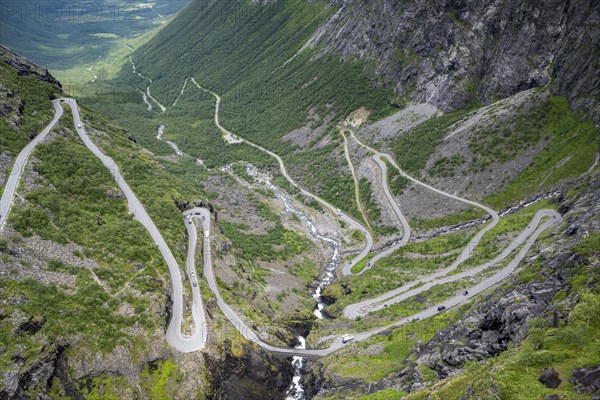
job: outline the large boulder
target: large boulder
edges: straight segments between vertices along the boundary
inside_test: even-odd
[[[579,368],[573,370],[573,375],[568,379],[570,383],[572,383],[576,389],[580,389],[586,392],[591,393],[600,392],[600,364],[594,367],[590,368]],[[600,393],[596,394],[600,396]]]
[[[542,375],[537,379],[548,388],[555,389],[560,385],[562,381],[560,378],[558,371],[553,368],[548,368],[542,371]]]

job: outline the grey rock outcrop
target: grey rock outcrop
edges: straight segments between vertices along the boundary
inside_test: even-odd
[[[58,88],[62,88],[61,83],[52,76],[47,69],[41,68],[32,62],[1,45],[0,46],[0,59],[15,68],[16,68],[18,75],[27,75],[29,74],[34,75],[41,80],[56,85]]]
[[[525,89],[546,85],[552,78],[557,92],[568,97],[573,107],[589,113],[598,122],[600,106],[600,31],[598,23],[600,19],[600,3],[592,0],[523,2],[512,0],[483,1],[467,0],[450,0],[439,2],[420,0],[393,2],[385,0],[338,0],[331,3],[338,8],[315,35],[312,46],[322,45],[326,52],[337,54],[344,61],[360,60],[374,63],[370,71],[386,85],[394,88],[398,96],[421,102],[428,102],[446,110],[460,108],[474,98],[484,103],[509,96]]]
[[[544,384],[547,388],[556,389],[560,385],[562,381],[557,370],[553,368],[548,368],[544,370],[543,369],[542,373],[538,379],[540,383]]]
[[[569,379],[568,377],[569,382],[573,384],[575,389],[583,392],[594,393],[600,397],[600,364],[594,367],[590,368],[579,368],[573,370],[573,374]]]

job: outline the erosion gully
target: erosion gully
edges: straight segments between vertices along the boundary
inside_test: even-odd
[[[300,210],[294,205],[292,200],[278,187],[273,184],[270,180],[263,175],[259,173],[255,166],[248,165],[246,173],[274,192],[284,203],[285,210],[297,216],[308,228],[311,236],[324,243],[332,249],[332,254],[331,258],[328,262],[324,272],[321,276],[319,284],[311,295],[316,302],[314,313],[318,319],[324,319],[323,309],[327,306],[322,300],[321,295],[324,289],[333,282],[336,276],[335,272],[341,260],[339,242],[321,234],[312,220],[308,215]],[[304,389],[301,384],[302,376],[305,361],[304,357],[294,356],[292,361],[292,365],[294,369],[294,376],[289,388],[286,393],[286,400],[303,400],[306,398]],[[298,335],[296,349],[305,349],[306,342],[306,338]]]

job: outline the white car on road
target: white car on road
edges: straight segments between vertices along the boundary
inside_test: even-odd
[[[355,339],[354,338],[352,335],[348,334],[344,334],[343,336],[342,334],[342,343],[346,343],[351,341]]]

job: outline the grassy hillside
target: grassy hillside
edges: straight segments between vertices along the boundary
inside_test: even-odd
[[[156,128],[161,121],[166,123],[166,133],[179,144],[183,151],[206,162],[213,167],[241,159],[266,166],[275,166],[267,157],[246,146],[224,146],[212,119],[214,100],[189,82],[184,93],[173,107],[186,77],[194,77],[198,83],[222,96],[220,120],[226,128],[284,156],[292,175],[342,209],[353,211],[352,181],[345,176],[343,159],[337,159],[338,141],[317,149],[311,147],[326,134],[336,138],[335,123],[360,106],[372,109],[374,119],[392,109],[386,102],[387,92],[374,89],[361,63],[341,63],[334,57],[311,47],[296,55],[326,17],[335,10],[324,2],[280,1],[261,5],[246,1],[226,2],[217,1],[203,2],[198,1],[190,4],[186,10],[132,55],[137,71],[153,80],[150,86],[153,97],[168,108],[163,114],[155,105],[153,111],[147,111],[138,90],[145,91],[149,81],[132,73],[132,64],[124,66],[117,79],[106,83],[105,89],[87,98],[87,104],[101,110],[132,130],[143,145],[162,154],[170,151],[166,146],[155,141]],[[276,140],[295,128],[308,124],[315,128],[327,118],[329,122],[307,148],[300,148],[288,141]],[[309,110],[316,116],[316,120],[308,121]]]
[[[163,329],[165,293],[169,280],[162,258],[145,230],[128,215],[127,206],[110,174],[104,167],[71,132],[72,120],[64,117],[48,142],[36,149],[25,175],[30,183],[21,187],[24,202],[15,205],[9,219],[8,232],[3,232],[2,269],[8,278],[2,280],[2,315],[11,317],[3,320],[1,325],[3,354],[0,367],[2,371],[25,371],[35,367],[35,363],[50,358],[62,346],[68,346],[67,356],[74,365],[92,354],[110,354],[121,345],[129,349],[123,355],[131,364],[141,363],[147,356],[145,350]],[[31,383],[25,395],[33,397],[46,389]],[[38,323],[27,330],[25,323],[28,319]]]
[[[5,58],[12,57],[4,49],[0,47],[0,102],[2,106],[0,122],[0,151],[15,155],[34,137],[39,133],[52,118],[53,114],[53,108],[50,100],[53,95],[60,92],[60,88],[49,82],[41,81],[37,75],[33,74],[19,75],[17,68],[7,63]]]

